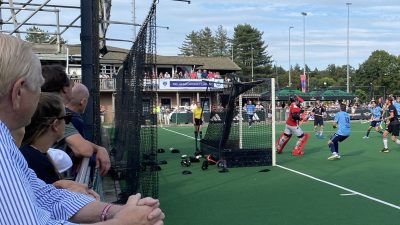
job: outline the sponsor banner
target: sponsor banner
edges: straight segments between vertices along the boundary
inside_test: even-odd
[[[208,79],[204,80],[198,79],[159,79],[159,90],[177,90],[175,89],[184,90],[206,90],[207,86],[210,88],[222,88],[224,87],[223,83],[223,79]],[[209,81],[209,83],[207,82],[205,81]]]

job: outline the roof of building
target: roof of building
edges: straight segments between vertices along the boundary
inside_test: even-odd
[[[218,70],[233,71],[238,71],[242,69],[228,57],[198,57],[176,56],[162,56],[158,55],[156,61],[157,59],[157,65],[181,65],[196,66],[196,69],[202,69],[218,71]],[[66,60],[67,55],[76,59],[78,58],[80,61],[81,53],[81,49],[80,45],[62,45],[59,53],[58,46],[53,44],[33,44],[33,51],[38,55],[41,60]],[[122,63],[129,51],[128,49],[119,48],[110,46],[107,46],[108,53],[103,56],[100,60],[100,63],[105,64],[122,64]]]

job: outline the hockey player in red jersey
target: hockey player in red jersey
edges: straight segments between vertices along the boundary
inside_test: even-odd
[[[302,120],[301,115],[303,111],[300,105],[304,100],[298,96],[293,96],[295,97],[290,97],[289,115],[286,124],[284,132],[280,133],[276,147],[278,154],[282,153],[283,149],[293,134],[299,138],[295,146],[292,151],[292,155],[302,155],[304,154],[303,150],[304,146],[308,140],[309,134],[303,132],[298,123]]]

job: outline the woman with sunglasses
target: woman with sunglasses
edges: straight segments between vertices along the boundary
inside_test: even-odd
[[[43,92],[40,97],[38,105],[29,125],[25,129],[25,133],[20,150],[28,163],[29,168],[35,171],[36,175],[45,182],[59,188],[67,189],[84,194],[90,195],[98,200],[99,198],[98,194],[86,187],[86,185],[81,184],[68,180],[62,180],[60,175],[48,154],[49,148],[63,136],[65,124],[68,124],[71,120],[71,114],[66,114],[64,105],[60,96],[56,94]]]

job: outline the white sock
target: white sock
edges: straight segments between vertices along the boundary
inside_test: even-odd
[[[387,138],[384,138],[383,140],[384,148],[388,148],[388,143]]]
[[[398,139],[396,139],[396,144],[400,144],[400,140]]]
[[[320,131],[320,136],[324,135],[323,134],[323,131]]]

